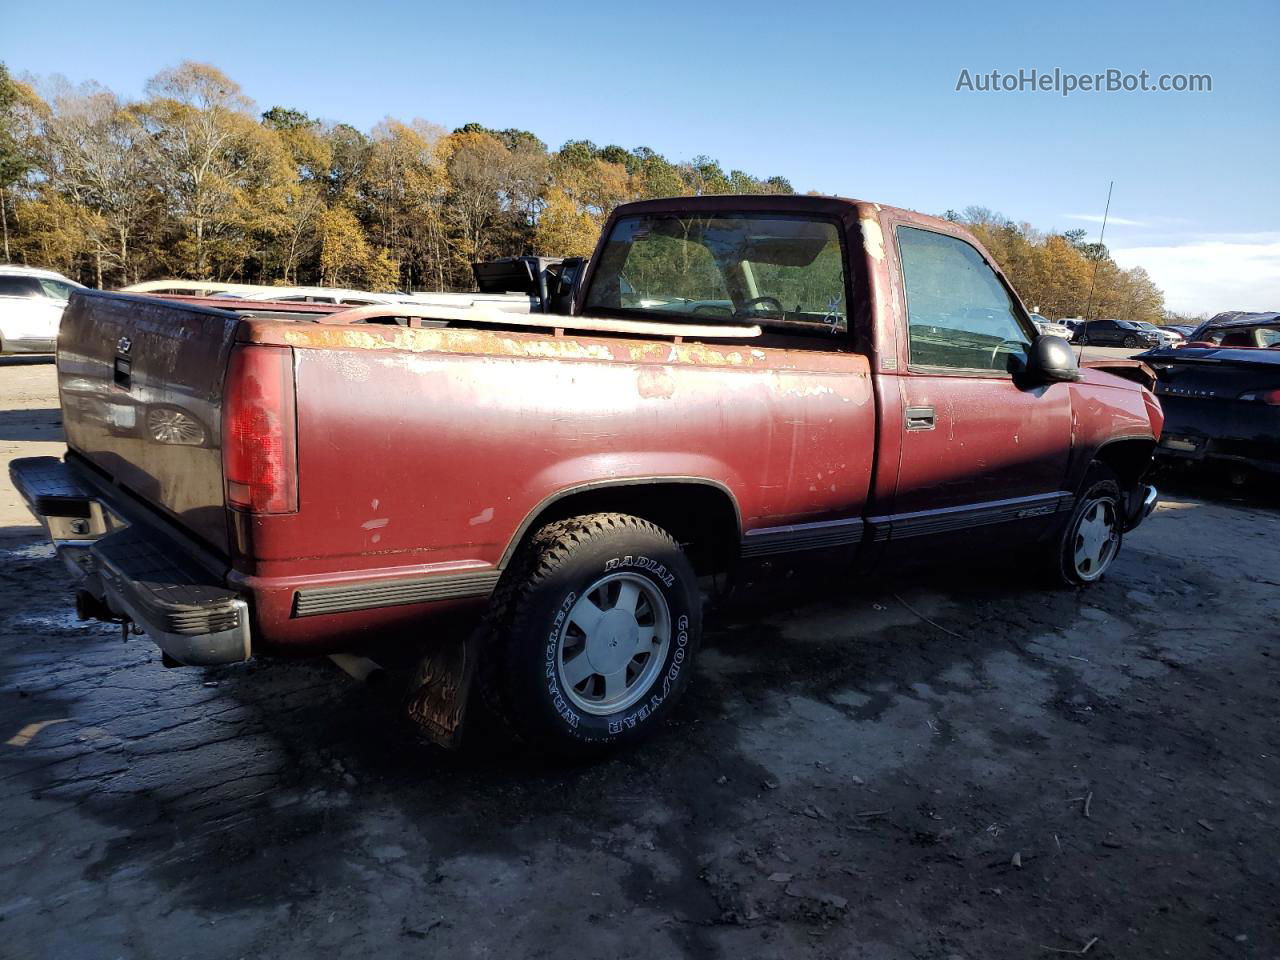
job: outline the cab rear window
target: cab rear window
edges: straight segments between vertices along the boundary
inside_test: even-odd
[[[701,323],[748,323],[792,331],[841,332],[847,330],[846,282],[840,230],[834,223],[807,217],[722,213],[709,216],[636,216],[619,218],[611,231],[585,299],[585,312],[603,315]]]

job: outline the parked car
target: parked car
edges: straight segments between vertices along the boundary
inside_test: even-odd
[[[1051,321],[1038,313],[1031,313],[1030,317],[1040,333],[1048,335],[1060,337],[1070,342],[1073,334],[1071,328],[1060,322]]]
[[[82,285],[54,271],[15,265],[0,265],[0,353],[53,353],[61,318],[71,292]]]
[[[1157,374],[1156,390],[1166,414],[1166,428],[1156,452],[1165,463],[1218,463],[1236,469],[1271,474],[1280,474],[1280,313],[1221,313],[1195,330],[1190,341],[1176,349],[1165,347],[1141,355]]]
[[[1188,340],[1196,328],[1194,325],[1176,324],[1171,325],[1166,325],[1163,329],[1175,332],[1182,336],[1184,340]]]
[[[1117,319],[1105,318],[1085,322],[1076,326],[1074,341],[1085,345],[1118,346],[1129,348],[1158,346],[1161,339],[1158,334],[1144,329],[1134,323]]]
[[[75,377],[81,402],[64,410],[67,457],[15,460],[10,475],[78,580],[81,613],[133,623],[159,643],[168,664],[223,664],[261,655],[353,654],[396,636],[422,654],[408,697],[410,714],[439,742],[456,743],[474,678],[524,739],[566,754],[632,742],[662,724],[687,685],[703,623],[699,576],[806,555],[855,572],[948,557],[969,568],[980,551],[1031,557],[1062,584],[1091,584],[1108,571],[1125,536],[1155,507],[1156,491],[1144,480],[1162,421],[1152,393],[1077,359],[1061,339],[1039,335],[1009,283],[971,233],[947,221],[872,203],[817,196],[710,196],[641,201],[616,208],[585,271],[551,294],[567,316],[402,304],[283,319],[254,316],[254,306],[230,299],[224,307],[92,291],[73,296],[59,345],[61,383]],[[188,409],[213,440],[197,443],[147,433],[116,437],[84,404],[95,393],[104,408],[126,393]],[[483,628],[462,638],[440,633],[441,616],[467,609],[484,613]]]
[[[1146,321],[1130,321],[1137,327],[1148,332],[1155,333],[1159,339],[1159,346],[1172,346],[1176,345],[1184,339],[1179,333]]]

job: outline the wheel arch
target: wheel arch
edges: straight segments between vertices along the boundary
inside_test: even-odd
[[[1090,462],[1096,461],[1104,464],[1112,469],[1120,480],[1122,492],[1128,494],[1137,488],[1152,464],[1152,457],[1156,444],[1155,438],[1147,436],[1142,437],[1124,437],[1111,440],[1098,447],[1094,452]]]
[[[548,523],[574,516],[605,512],[625,513],[647,520],[664,529],[686,548],[699,574],[726,569],[737,557],[740,549],[742,525],[740,508],[731,490],[719,481],[697,477],[666,476],[611,479],[584,483],[560,490],[543,499],[524,519],[506,546],[498,565],[498,569],[505,569],[520,546],[537,530]]]

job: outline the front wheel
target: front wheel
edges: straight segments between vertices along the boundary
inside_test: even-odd
[[[693,568],[673,538],[656,525],[630,515],[601,513],[564,520],[542,527],[520,551],[498,588],[490,618],[492,690],[499,697],[499,711],[515,733],[528,742],[562,755],[590,756],[603,748],[637,741],[661,726],[687,685],[701,630],[701,601]]]
[[[1138,342],[1136,338],[1132,336],[1126,336],[1123,341],[1123,346],[1130,349],[1138,347]]]
[[[1058,583],[1075,586],[1091,583],[1100,579],[1112,565],[1122,545],[1122,497],[1117,477],[1111,469],[1100,463],[1094,463],[1090,469],[1070,519],[1055,545],[1051,570]]]

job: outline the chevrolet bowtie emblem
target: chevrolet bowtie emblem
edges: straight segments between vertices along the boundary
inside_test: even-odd
[[[122,354],[128,354],[131,349],[132,343],[130,338],[122,336],[117,342],[118,352]]]

